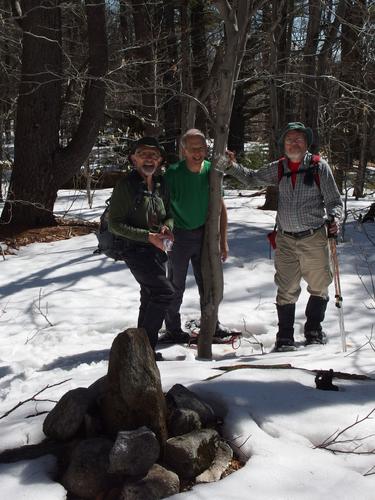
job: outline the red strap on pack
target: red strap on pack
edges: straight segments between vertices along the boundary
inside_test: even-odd
[[[285,159],[286,161],[286,157],[282,156],[284,157],[279,158],[278,163],[278,182],[279,184],[284,174],[284,170],[283,163]],[[314,166],[318,165],[321,159],[320,155],[314,153],[311,157],[310,161],[310,165]],[[320,180],[318,172],[314,172],[314,179],[316,184],[319,188],[320,190]]]
[[[311,165],[316,166],[318,165],[321,159],[320,155],[316,154],[315,154],[313,155],[312,156],[310,162]],[[316,183],[320,190],[320,179],[319,175],[317,171],[315,171],[313,175],[314,175],[314,179]]]
[[[286,158],[284,157],[280,157],[278,161],[278,182],[279,184],[283,176],[283,163]]]

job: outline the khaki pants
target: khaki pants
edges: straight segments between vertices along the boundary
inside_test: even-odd
[[[324,226],[311,235],[300,239],[285,235],[278,231],[276,238],[277,247],[275,253],[275,282],[278,287],[276,301],[277,305],[282,305],[294,303],[297,301],[301,291],[300,283],[302,277],[307,283],[307,289],[310,294],[328,299],[328,287],[332,280],[332,275],[329,262],[329,253],[327,239],[326,229]]]

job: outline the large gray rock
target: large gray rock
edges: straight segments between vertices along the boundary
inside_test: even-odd
[[[108,472],[109,460],[109,454],[114,442],[107,439],[101,438],[95,438],[82,441],[77,445],[72,454],[69,465],[61,480],[64,487],[70,492],[82,498],[95,498],[100,493],[107,490],[113,485],[114,479]]]
[[[143,425],[150,428],[156,435],[162,447],[167,439],[166,418],[166,404],[161,385],[160,376],[154,357],[154,353],[150,345],[144,329],[128,329],[116,336],[111,348],[107,378],[107,390],[100,404],[101,412],[106,430],[109,434],[115,437],[119,431],[136,429]]]
[[[59,440],[67,440],[73,437],[77,432],[84,420],[85,415],[91,403],[91,395],[88,389],[84,388],[78,388],[70,391],[65,394],[48,414],[43,423],[43,431],[46,436]]]
[[[158,500],[179,493],[180,485],[178,476],[173,472],[164,468],[158,464],[155,464],[144,478],[134,483],[127,482],[124,486],[119,500]]]
[[[90,438],[102,436],[104,433],[104,428],[99,409],[100,408],[100,404],[106,393],[108,386],[107,376],[103,376],[90,385],[88,389],[90,396],[90,405],[88,409],[88,413],[85,414],[84,419],[84,430],[86,438]]]
[[[194,430],[198,430],[202,427],[200,419],[198,413],[192,410],[184,409],[174,409],[168,416],[167,424],[168,428],[168,433],[169,437],[172,437],[181,435],[186,434]]]
[[[215,421],[216,419],[213,409],[208,404],[202,400],[194,393],[182,385],[180,384],[175,384],[168,392],[166,395],[167,404],[170,411],[174,409],[185,409],[195,411],[199,416],[203,426]]]
[[[216,454],[211,466],[202,473],[195,478],[196,483],[204,483],[215,482],[220,480],[223,473],[228,467],[233,457],[233,451],[231,447],[224,441],[220,441],[216,450]]]
[[[195,477],[210,467],[215,457],[219,441],[219,434],[213,429],[202,429],[204,430],[194,431],[188,434],[168,439],[166,444],[165,463],[181,477],[186,479],[190,479]]]
[[[109,471],[112,473],[120,473],[132,476],[144,476],[159,457],[160,451],[160,445],[154,433],[145,427],[132,431],[122,431],[118,433],[115,443],[109,455]]]
[[[91,400],[96,404],[99,404],[101,400],[102,400],[108,389],[108,382],[107,377],[106,375],[93,382],[88,388],[88,392],[89,390]]]

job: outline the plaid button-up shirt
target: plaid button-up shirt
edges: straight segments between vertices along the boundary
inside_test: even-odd
[[[290,177],[284,175],[279,182],[278,167],[279,161],[272,162],[255,171],[248,169],[236,164],[224,171],[233,176],[248,187],[258,187],[270,185],[279,185],[279,197],[276,222],[279,229],[290,232],[300,232],[310,229],[316,229],[324,224],[326,216],[332,216],[339,221],[342,215],[343,204],[331,170],[327,162],[321,158],[318,165],[319,186],[314,180],[311,186],[304,184],[304,173],[297,174],[294,189]],[[308,152],[301,163],[300,169],[309,167],[312,155]],[[288,171],[286,159],[283,166],[284,172]]]

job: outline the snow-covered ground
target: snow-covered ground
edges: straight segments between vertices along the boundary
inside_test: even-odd
[[[347,345],[347,353],[342,352],[338,315],[333,299],[328,305],[325,326],[330,342],[325,346],[302,347],[304,314],[308,294],[304,288],[297,306],[296,338],[302,346],[293,353],[272,353],[277,325],[273,271],[266,235],[274,226],[274,213],[256,209],[263,204],[263,199],[237,195],[233,190],[225,194],[228,209],[230,256],[224,267],[225,295],[220,310],[220,319],[223,324],[244,331],[244,338],[236,351],[231,345],[213,345],[213,361],[196,360],[196,350],[183,346],[160,347],[166,360],[158,363],[164,391],[176,383],[182,383],[205,398],[224,416],[226,437],[246,463],[243,468],[218,483],[198,486],[191,491],[170,498],[240,500],[285,500],[306,499],[373,500],[375,496],[375,426],[370,413],[375,407],[375,338],[371,339],[375,316],[374,279],[374,256],[375,224],[366,224],[362,231],[350,215],[346,228],[346,242],[338,245]],[[32,244],[0,262],[0,450],[38,442],[43,439],[42,426],[45,414],[64,393],[73,388],[87,386],[106,373],[110,346],[117,333],[136,324],[139,297],[138,286],[125,265],[95,254],[96,238],[94,234],[46,244]],[[56,463],[53,457],[47,456],[36,460],[0,465],[0,489],[2,498],[37,500],[57,500],[65,498],[65,489],[51,480]],[[95,194],[93,209],[89,211],[84,193],[76,193],[72,206],[73,193],[61,190],[56,207],[57,212],[97,220],[110,191],[102,191]],[[331,369],[341,372],[366,375],[372,380],[333,379],[340,391],[320,391],[315,388],[315,369]],[[184,320],[199,317],[198,293],[190,272],[182,311]],[[337,453],[316,447],[345,429],[332,446]],[[27,402],[3,418],[5,413],[45,388],[58,383],[39,394],[40,401]],[[369,205],[374,199],[355,202],[349,199],[349,208],[358,209]],[[219,368],[237,365],[239,369],[226,372]],[[264,347],[264,355],[254,339]]]

